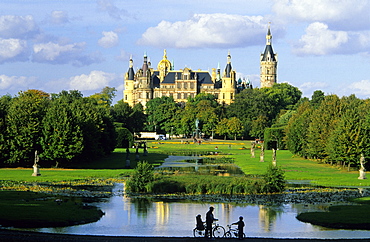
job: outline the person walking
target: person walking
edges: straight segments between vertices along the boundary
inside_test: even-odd
[[[214,219],[213,210],[214,212],[214,207],[211,206],[209,209],[209,210],[206,214],[206,226],[205,237],[209,237],[211,239],[215,239],[213,238],[212,237],[212,226],[213,222],[219,220],[215,218]]]
[[[238,227],[238,237],[240,240],[243,239],[243,234],[244,234],[243,230],[245,225],[243,221],[243,217],[241,215],[239,218],[239,221],[231,224],[233,225],[237,225]]]

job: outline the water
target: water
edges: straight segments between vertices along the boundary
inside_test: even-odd
[[[220,203],[200,203],[180,201],[149,201],[145,199],[132,199],[128,197],[122,196],[123,184],[117,184],[114,189],[116,195],[108,199],[104,202],[96,204],[106,213],[98,222],[82,225],[59,228],[50,228],[32,229],[32,231],[86,235],[134,236],[189,237],[193,236],[192,231],[195,226],[195,216],[200,213],[205,221],[205,214],[211,205],[215,207],[214,216],[219,219],[219,224],[226,228],[226,225],[237,221],[239,216],[243,216],[246,224],[245,232],[248,237],[283,238],[326,238],[330,239],[349,238],[370,238],[370,231],[354,230],[346,230],[328,229],[298,221],[295,217],[300,212],[317,210],[321,211],[326,209],[327,207],[323,205],[304,205],[298,204],[292,205],[272,206],[250,205],[240,205]]]

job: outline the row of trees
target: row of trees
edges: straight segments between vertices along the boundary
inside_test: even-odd
[[[275,85],[271,88],[253,89],[247,89],[236,95],[233,103],[227,106],[218,103],[214,95],[201,93],[194,98],[189,98],[185,104],[175,102],[172,97],[163,97],[150,100],[147,104],[146,110],[147,120],[144,129],[148,131],[154,131],[172,134],[191,136],[194,134],[196,120],[198,120],[201,132],[208,136],[216,134],[230,138],[243,137],[247,138],[254,137],[262,138],[264,134],[264,130],[272,125],[282,110],[291,110],[301,98],[301,93],[298,88],[285,83]]]
[[[37,150],[44,165],[61,165],[71,161],[84,161],[93,159],[108,154],[114,149],[116,142],[116,134],[110,109],[111,103],[115,89],[110,88],[106,88],[101,92],[85,99],[79,91],[63,91],[58,94],[50,94],[37,90],[29,90],[24,92],[20,92],[18,96],[14,97],[7,95],[0,97],[0,164],[8,166],[28,166],[33,165],[35,150]]]
[[[366,157],[370,157],[370,99],[364,100],[357,98],[353,95],[340,98],[335,95],[330,95],[326,96],[320,91],[316,91],[310,100],[306,99],[302,99],[299,105],[290,118],[286,130],[286,140],[288,148],[293,153],[307,158],[318,159],[328,163],[349,167],[359,167],[361,154]]]

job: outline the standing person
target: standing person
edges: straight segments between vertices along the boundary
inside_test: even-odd
[[[239,218],[239,221],[231,224],[234,225],[238,225],[238,235],[239,239],[243,239],[243,232],[244,234],[243,230],[245,225],[243,221],[243,217],[241,215]]]
[[[214,217],[213,213],[214,207],[211,206],[209,209],[209,210],[206,214],[206,226],[205,237],[208,237],[209,234],[209,238],[212,239],[212,224],[213,222],[219,220],[215,218]]]

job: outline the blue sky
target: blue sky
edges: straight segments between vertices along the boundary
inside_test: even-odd
[[[224,69],[228,50],[232,57],[232,66],[237,72],[238,78],[249,78],[255,87],[259,87],[259,58],[265,47],[267,27],[271,21],[272,42],[274,50],[278,55],[278,82],[286,82],[299,88],[309,98],[315,90],[321,90],[328,94],[336,94],[343,97],[353,94],[361,98],[369,98],[370,91],[370,0],[207,0],[195,1],[157,0],[153,1],[141,0],[47,0],[2,0],[0,4],[0,95],[10,94],[15,96],[20,90],[37,89],[52,93],[58,93],[62,90],[80,90],[86,97],[99,91],[106,86],[114,87],[118,90],[116,100],[122,99],[124,83],[123,77],[128,68],[128,61],[132,54],[135,69],[141,67],[145,52],[155,68],[163,55],[163,49],[167,50],[168,59],[174,62],[176,70],[186,67],[194,69],[210,70],[219,64]]]

